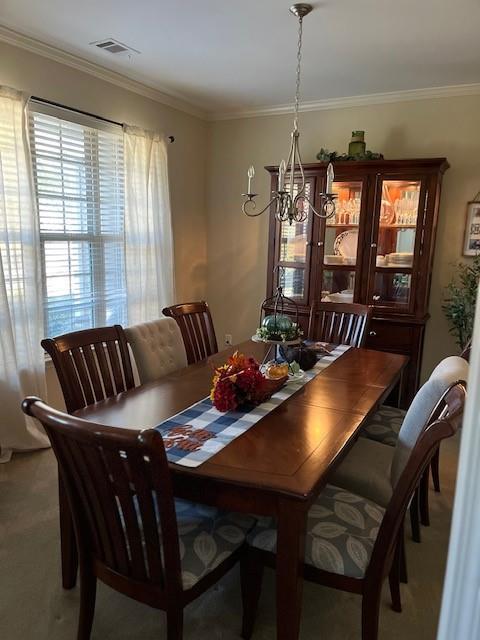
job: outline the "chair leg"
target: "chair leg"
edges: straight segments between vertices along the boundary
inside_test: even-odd
[[[381,585],[377,586],[371,591],[366,591],[363,596],[362,601],[362,640],[378,640],[378,633],[379,613],[381,593]]]
[[[399,568],[399,577],[401,583],[408,584],[407,561],[406,556],[405,539],[404,524],[403,522],[398,535],[397,546],[398,544]]]
[[[439,466],[439,458],[440,448],[439,445],[432,459],[431,463],[432,477],[435,491],[440,492]]]
[[[77,640],[90,640],[95,608],[96,592],[96,577],[90,568],[80,567],[80,599],[79,620]]]
[[[183,608],[179,607],[180,608],[172,608],[167,610],[167,640],[182,640],[183,636]]]
[[[59,473],[59,508],[60,530],[61,554],[62,578],[62,584],[64,589],[71,589],[75,587],[78,567],[78,559],[77,548],[73,524],[64,484]]]
[[[428,466],[421,478],[419,489],[420,505],[421,524],[425,526],[430,526],[429,511],[429,468]]]
[[[393,560],[389,575],[389,583],[392,602],[392,609],[397,612],[401,612],[402,610],[401,604],[400,583],[400,573],[401,551],[401,546],[399,542],[397,544]]]
[[[253,550],[249,549],[243,555],[240,562],[242,601],[243,607],[242,637],[246,640],[250,640],[252,635],[261,591],[264,567],[263,564]]]
[[[413,496],[410,506],[410,516],[412,532],[412,537],[415,542],[420,543],[421,541],[420,529],[419,510],[419,500],[418,489],[416,489]]]

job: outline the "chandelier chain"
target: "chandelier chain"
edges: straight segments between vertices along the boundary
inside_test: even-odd
[[[295,99],[294,110],[294,130],[297,131],[298,129],[298,120],[299,108],[300,92],[301,70],[302,48],[303,22],[303,18],[300,16],[299,21],[298,37],[297,54],[296,83]]]

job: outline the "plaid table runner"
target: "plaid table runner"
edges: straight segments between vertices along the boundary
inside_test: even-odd
[[[350,347],[346,345],[338,345],[330,354],[322,355],[314,368],[306,372],[301,380],[289,382],[277,392],[267,401],[248,411],[231,411],[224,413],[220,412],[214,408],[210,399],[206,398],[161,423],[156,427],[163,436],[169,462],[189,467],[196,467],[203,463],[245,432],[266,415],[291,396],[347,351]]]

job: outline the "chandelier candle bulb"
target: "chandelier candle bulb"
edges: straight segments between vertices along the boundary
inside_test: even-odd
[[[328,168],[327,166],[326,185],[326,194],[331,194],[333,193],[334,171],[332,163],[329,163]]]
[[[278,184],[278,191],[284,191],[285,174],[286,170],[286,163],[284,159],[281,162],[279,169]]]
[[[252,192],[251,188],[252,180],[255,174],[255,170],[253,165],[251,166],[250,166],[247,172],[248,179],[248,183],[247,194],[251,194]]]

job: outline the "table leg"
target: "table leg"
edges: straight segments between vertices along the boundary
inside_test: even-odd
[[[276,574],[277,640],[297,640],[299,636],[301,612],[303,581],[303,568],[305,541],[305,533],[307,509],[305,504],[285,499],[279,502]]]
[[[61,551],[62,584],[64,589],[72,589],[76,583],[78,564],[77,550],[74,529],[67,496],[62,479],[59,472],[58,480],[59,484],[59,509],[60,529]]]

